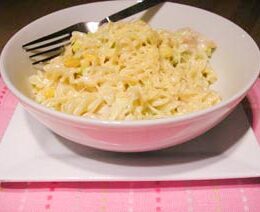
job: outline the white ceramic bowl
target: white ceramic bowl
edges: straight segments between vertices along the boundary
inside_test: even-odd
[[[132,18],[142,17],[154,27],[172,30],[185,27],[190,27],[200,32],[216,42],[218,47],[212,59],[213,67],[217,73],[219,79],[214,88],[221,94],[223,100],[220,104],[205,110],[178,117],[173,117],[164,119],[137,121],[108,121],[94,120],[65,114],[48,109],[34,102],[30,97],[27,79],[33,72],[33,68],[30,63],[28,56],[21,48],[22,44],[65,27],[72,24],[83,21],[97,21],[114,12],[133,4],[133,1],[113,1],[109,2],[102,2],[82,5],[70,8],[53,13],[37,20],[22,29],[11,38],[3,50],[1,58],[1,71],[4,81],[9,88],[28,112],[54,132],[70,140],[89,146],[105,150],[128,152],[134,152],[154,150],[176,145],[189,140],[203,133],[211,128],[225,118],[242,99],[258,77],[260,68],[260,55],[258,47],[249,35],[239,27],[231,22],[219,16],[197,8],[167,2],[163,6],[155,8],[146,14],[142,13]]]

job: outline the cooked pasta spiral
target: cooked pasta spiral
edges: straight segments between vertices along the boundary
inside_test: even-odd
[[[103,26],[95,33],[88,33],[74,32],[71,38],[71,44],[67,46],[63,54],[53,59],[43,67],[43,71],[39,71],[29,78],[35,100],[39,103],[55,110],[70,114],[108,120],[136,120],[160,118],[184,114],[210,107],[221,101],[219,94],[211,89],[210,85],[217,81],[217,76],[210,66],[209,61],[213,51],[216,47],[214,43],[188,28],[172,32],[165,30],[155,30],[143,21],[109,23]]]

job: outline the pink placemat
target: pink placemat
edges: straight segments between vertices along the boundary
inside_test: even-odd
[[[20,183],[4,183],[0,184],[0,212],[25,211],[35,212],[42,211],[85,211],[89,212],[96,211],[128,212],[143,211],[167,212],[182,211],[199,211],[229,211],[239,212],[242,211],[260,211],[260,178],[254,178],[252,179],[243,179],[225,180],[203,181],[167,182],[112,182],[64,183],[60,182],[46,183],[32,183],[28,182]],[[0,140],[3,135],[6,128],[16,106],[17,102],[16,98],[11,94],[0,79]],[[250,104],[245,106],[246,111],[251,109],[252,115],[252,126],[257,137],[260,138],[260,80],[258,80],[247,96]]]

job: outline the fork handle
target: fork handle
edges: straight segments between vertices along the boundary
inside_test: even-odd
[[[101,23],[106,23],[110,21],[114,22],[118,21],[135,14],[145,10],[158,4],[163,2],[163,0],[145,0],[132,6],[107,17],[100,22]]]

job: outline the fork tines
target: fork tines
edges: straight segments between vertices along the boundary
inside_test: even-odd
[[[69,44],[69,40],[73,31],[76,25],[72,25],[74,26],[71,26],[51,34],[40,38],[25,44],[22,46],[25,50],[27,52],[32,52],[33,54],[29,56],[32,60],[32,58],[40,57],[41,58],[37,60],[32,63],[33,64],[38,64],[38,63],[47,61],[59,55],[63,50],[65,45]]]

